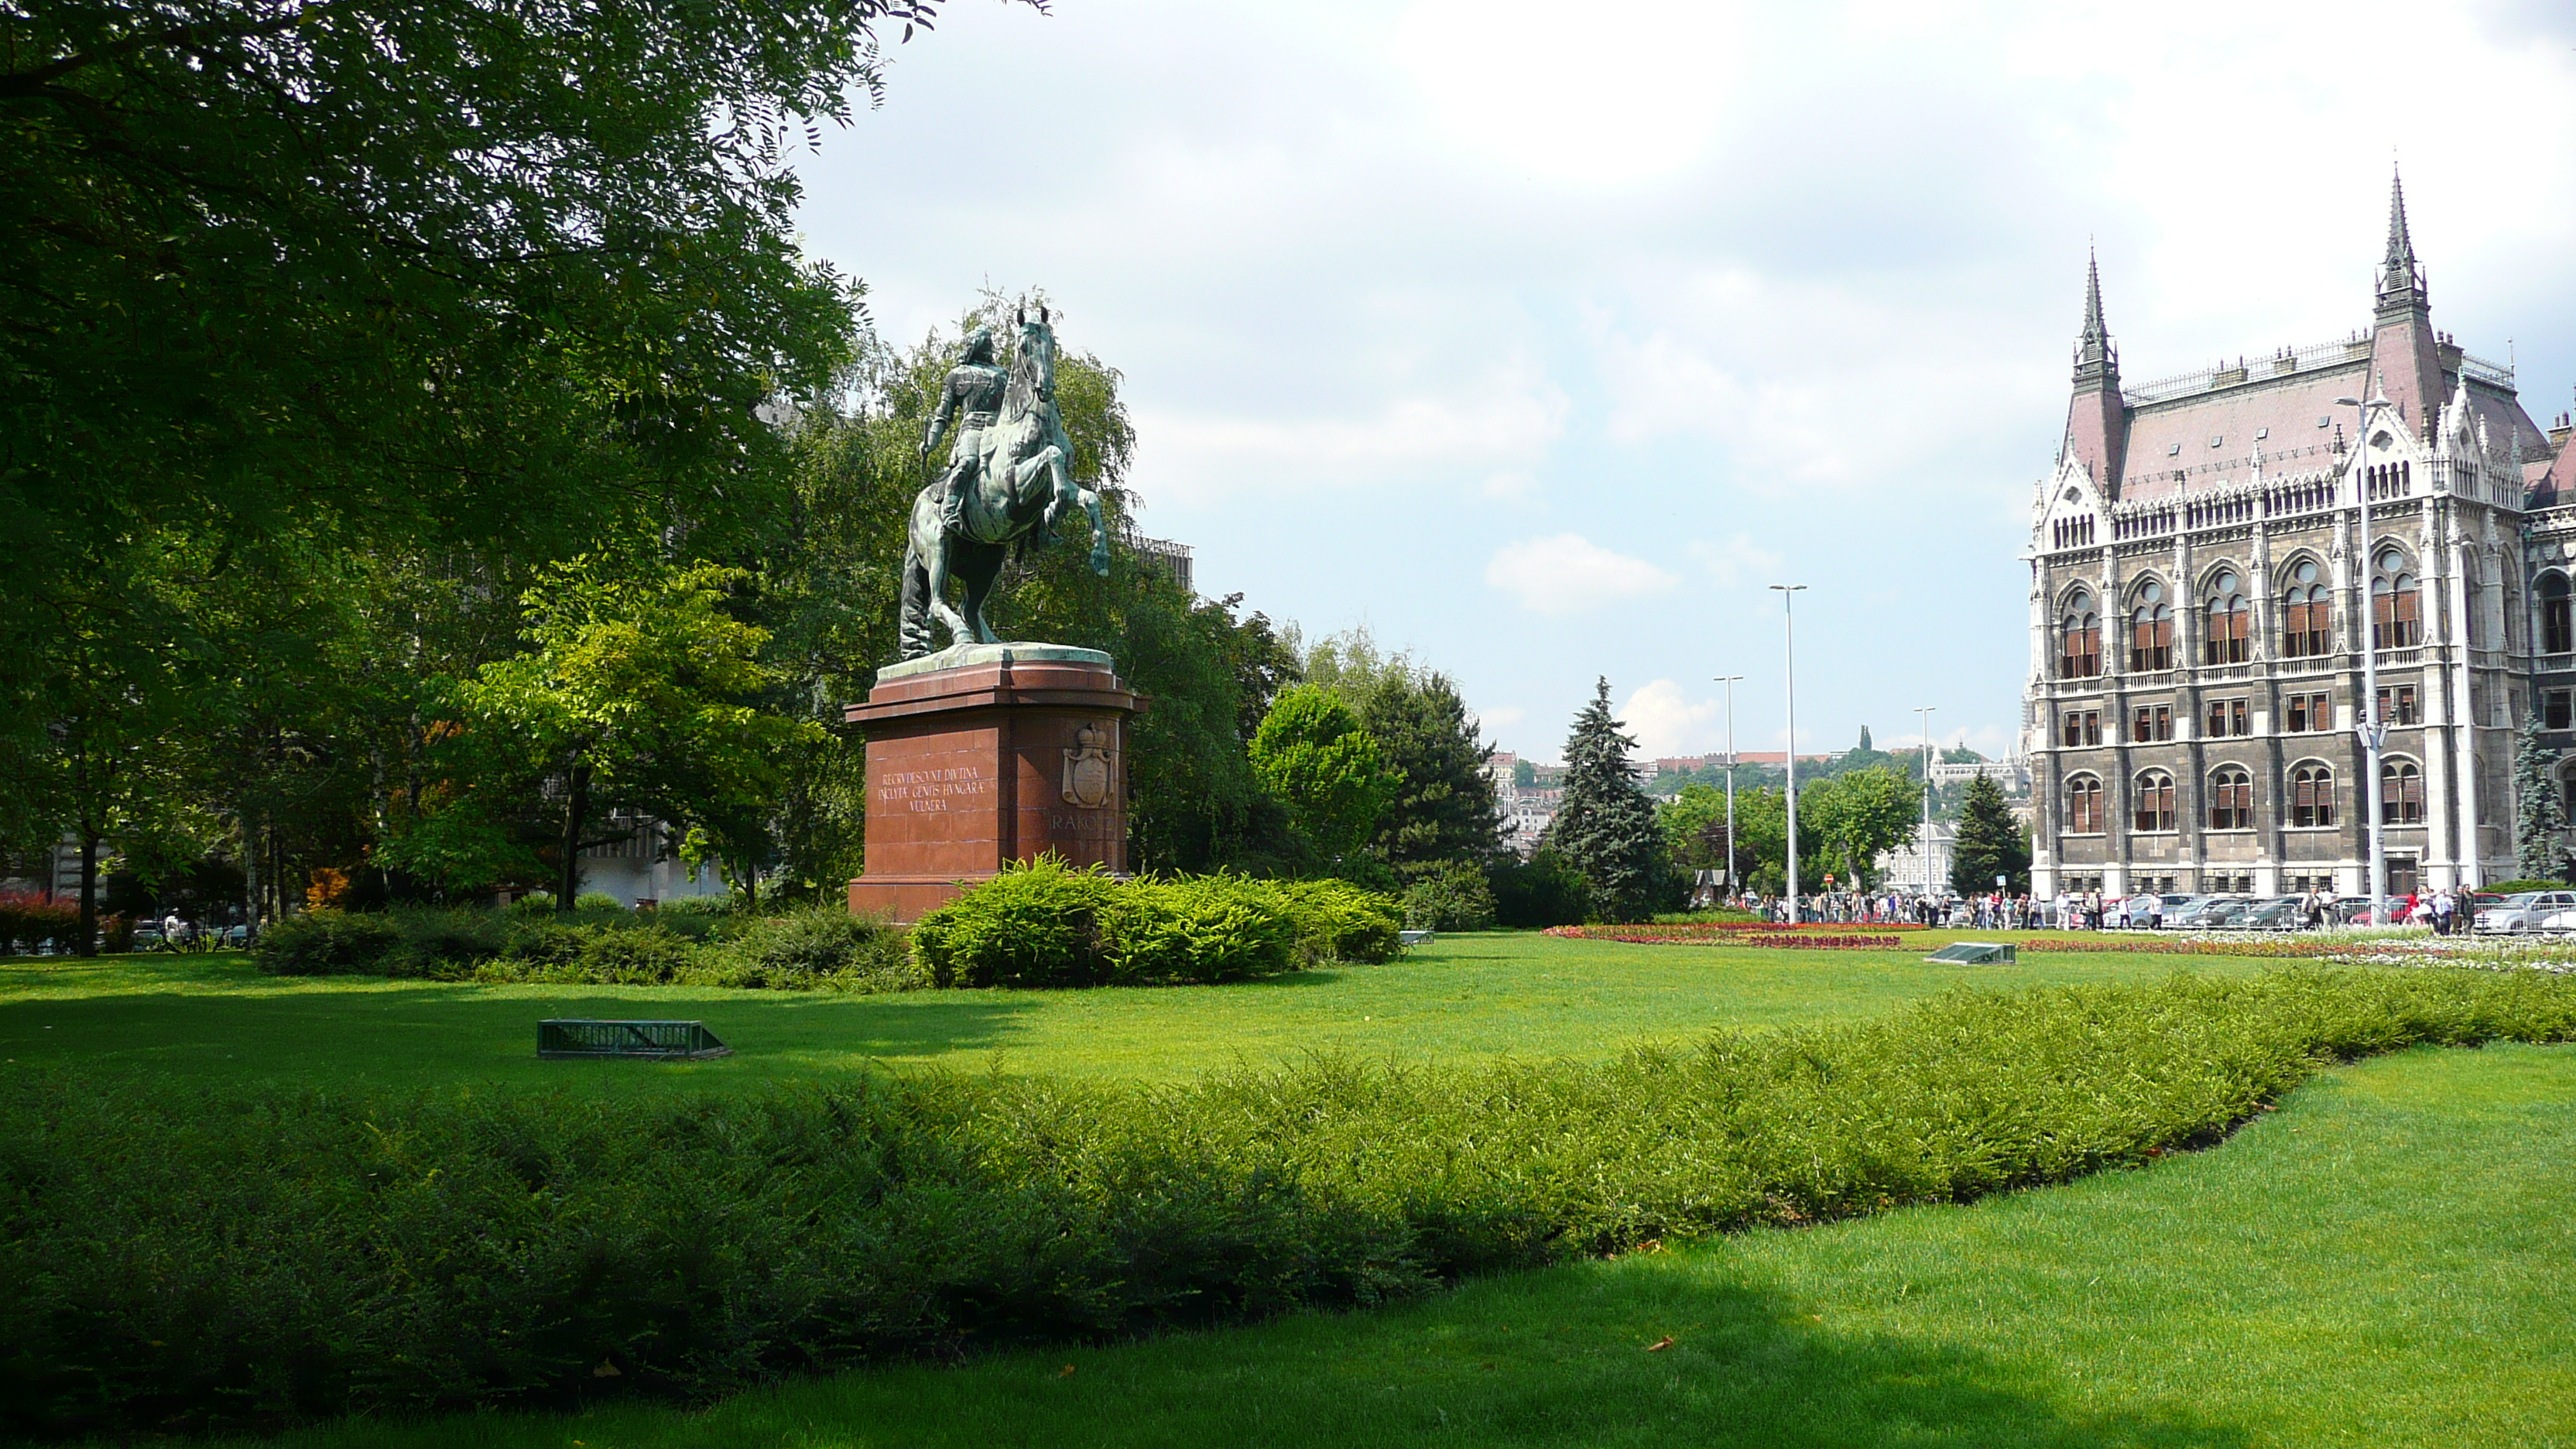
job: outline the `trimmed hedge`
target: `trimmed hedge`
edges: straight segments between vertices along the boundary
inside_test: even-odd
[[[284,919],[264,931],[252,954],[261,970],[282,975],[360,973],[447,980],[647,985],[675,984],[779,989],[865,991],[911,989],[928,983],[913,967],[902,934],[880,921],[828,906],[777,917],[734,917],[711,913],[629,913],[612,906],[584,908],[567,920],[550,912],[401,909],[371,914],[319,909]]]
[[[1873,1023],[1712,1036],[1696,1047],[1631,1051],[1614,1062],[1406,1068],[1329,1057],[1167,1089],[984,1076],[869,1077],[754,1097],[606,1099],[465,1089],[398,1097],[21,1075],[0,1088],[0,1425],[22,1435],[261,1428],[337,1414],[554,1404],[622,1392],[697,1399],[787,1373],[986,1344],[1092,1338],[1412,1294],[1461,1273],[1611,1251],[1643,1240],[1836,1218],[2056,1181],[2213,1141],[2326,1062],[2422,1043],[2576,1039],[2576,980],[2526,974],[2296,970],[2252,979],[1949,995]]]
[[[1062,987],[1217,983],[1259,978],[1330,961],[1383,962],[1400,951],[1401,907],[1395,898],[1337,881],[1278,881],[1221,873],[1170,880],[1116,879],[1098,867],[1074,868],[1052,855],[1016,865],[918,921],[910,934],[915,954],[933,982],[941,986]]]

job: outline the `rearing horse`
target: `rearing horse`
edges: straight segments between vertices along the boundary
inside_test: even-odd
[[[1029,539],[1043,546],[1066,513],[1077,506],[1086,511],[1093,533],[1090,567],[1101,576],[1109,572],[1107,535],[1098,494],[1073,482],[1067,466],[1074,452],[1055,405],[1056,342],[1043,307],[1036,322],[1018,314],[1018,337],[1004,400],[996,421],[982,430],[975,476],[963,502],[961,526],[953,531],[943,526],[939,485],[925,485],[912,504],[903,574],[900,632],[904,659],[918,658],[934,651],[933,619],[946,628],[951,644],[999,643],[982,612],[1011,545]],[[947,584],[952,575],[965,585],[963,612],[946,600]]]

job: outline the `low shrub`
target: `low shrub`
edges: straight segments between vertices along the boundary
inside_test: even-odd
[[[1224,873],[1171,880],[1122,883],[1112,894],[1101,918],[1101,954],[1107,984],[1162,985],[1235,981],[1282,973],[1301,966],[1301,944],[1330,934],[1323,910],[1304,906],[1283,884]]]
[[[379,971],[402,943],[402,933],[390,915],[324,908],[305,911],[273,922],[261,932],[252,954],[259,968],[271,974],[294,976]]]
[[[1694,1047],[1634,1050],[1611,1062],[1409,1068],[1330,1057],[1157,1088],[993,1076],[856,1077],[740,1098],[449,1091],[406,1096],[31,1074],[0,1080],[0,1433],[126,1435],[259,1428],[326,1416],[552,1404],[623,1392],[697,1399],[776,1376],[879,1358],[1220,1322],[1307,1306],[1371,1304],[1470,1273],[1763,1224],[1803,1224],[2059,1181],[2213,1141],[2328,1061],[2417,1044],[2576,1039],[2576,979],[2463,971],[2297,970],[2259,978],[1947,995],[1876,1022],[1710,1037]]]
[[[929,984],[927,975],[915,968],[903,934],[886,922],[833,906],[821,906],[786,915],[751,919],[715,952],[713,984],[778,989],[907,989]]]
[[[572,913],[400,908],[382,913],[309,912],[273,925],[254,948],[253,959],[263,969],[279,974],[356,973],[494,982],[624,985],[683,984],[775,989],[896,990],[927,984],[910,966],[902,935],[883,923],[827,908],[779,918],[588,909]]]
[[[919,919],[911,933],[913,949],[937,986],[1094,986],[1107,977],[1102,918],[1120,884],[1102,870],[1074,868],[1050,853],[1032,861],[1008,865],[999,875]]]
[[[1118,880],[1097,867],[1076,869],[1051,855],[1012,867],[917,922],[910,939],[931,981],[940,986],[1072,987],[1105,984],[1158,985],[1242,980],[1330,960],[1389,960],[1399,947],[1400,908],[1394,898],[1339,881],[1277,881],[1220,873],[1168,881]]]
[[[50,940],[58,950],[69,950],[79,935],[79,905],[73,898],[16,890],[0,890],[0,956],[20,951],[32,954]]]
[[[1403,897],[1404,923],[1408,928],[1441,931],[1468,931],[1489,929],[1497,923],[1497,902],[1485,869],[1470,861],[1442,861],[1417,876],[1406,889]]]
[[[1301,944],[1312,961],[1337,960],[1362,963],[1379,963],[1393,959],[1401,950],[1400,933],[1404,926],[1403,905],[1397,897],[1336,879],[1276,882],[1297,918]]]
[[[2567,882],[2547,880],[2524,879],[2498,883],[2478,888],[2481,894],[2507,895],[2533,891],[2566,891],[2576,888]]]
[[[1550,846],[1540,845],[1526,861],[1511,856],[1495,865],[1489,877],[1496,903],[1498,923],[1506,927],[1529,928],[1581,923],[1589,918],[1592,909],[1589,885],[1578,868]]]

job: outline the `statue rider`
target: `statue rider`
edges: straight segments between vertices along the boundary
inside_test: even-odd
[[[944,530],[962,533],[964,503],[979,470],[980,432],[995,422],[1008,382],[1008,371],[994,361],[995,346],[991,328],[979,326],[967,337],[961,359],[946,375],[939,403],[921,448],[924,462],[937,450],[954,419],[956,425],[941,486],[940,514]]]

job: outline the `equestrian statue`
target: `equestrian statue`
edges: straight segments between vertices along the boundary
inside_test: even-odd
[[[1086,513],[1092,529],[1091,569],[1104,577],[1109,571],[1108,538],[1098,493],[1074,482],[1067,468],[1074,453],[1055,403],[1056,344],[1044,306],[1033,323],[1023,309],[1016,315],[1017,341],[1008,369],[996,364],[991,329],[979,327],[969,335],[959,364],[949,372],[920,451],[925,466],[944,440],[950,444],[946,469],[919,491],[911,510],[902,582],[900,630],[903,659],[918,659],[935,651],[934,620],[945,629],[951,646],[1001,642],[984,619],[983,609],[1011,547],[1048,544],[1067,513],[1078,507]],[[964,585],[963,611],[946,599],[952,576]]]

